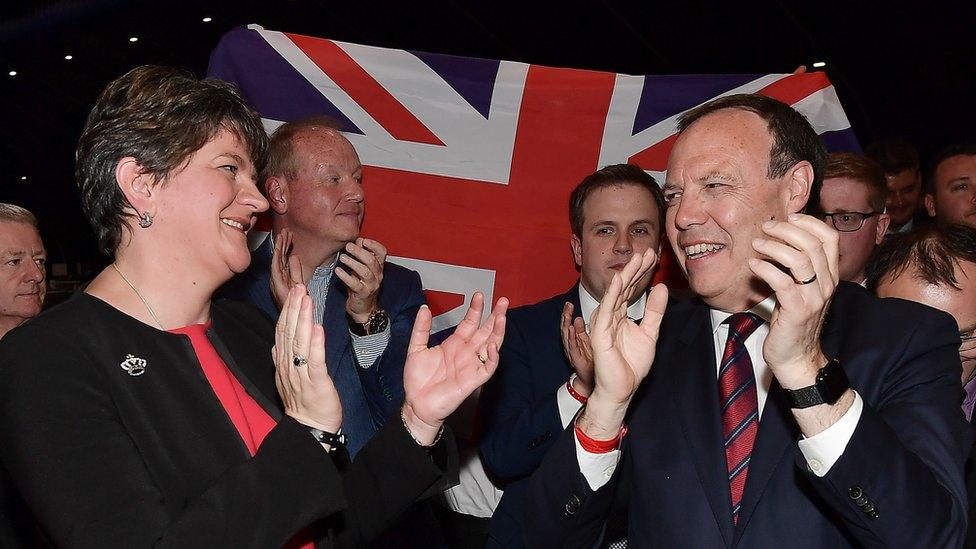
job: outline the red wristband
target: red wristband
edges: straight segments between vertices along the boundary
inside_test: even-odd
[[[619,448],[620,442],[627,431],[627,427],[622,425],[616,437],[612,439],[603,441],[594,439],[586,435],[578,425],[575,425],[575,434],[581,445],[584,450],[589,453],[601,454],[610,452]]]
[[[571,377],[567,382],[566,386],[569,393],[572,397],[580,403],[584,405],[587,403],[588,397],[581,394],[573,388],[572,383],[573,378]]]

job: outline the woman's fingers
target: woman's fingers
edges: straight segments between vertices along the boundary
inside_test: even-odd
[[[307,377],[307,365],[310,358],[310,346],[313,322],[312,320],[314,308],[311,298],[307,296],[303,296],[295,333],[295,337],[292,343],[292,348],[293,356],[300,361],[294,370]]]
[[[308,361],[307,370],[309,379],[312,383],[317,385],[323,383],[325,378],[329,378],[326,362],[325,341],[326,343],[325,333],[323,327],[319,324],[315,324],[310,331],[310,341],[308,353]]]

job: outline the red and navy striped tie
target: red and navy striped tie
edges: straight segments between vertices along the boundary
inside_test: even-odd
[[[722,358],[718,379],[724,441],[734,523],[737,523],[748,472],[751,454],[758,429],[758,406],[756,384],[752,363],[745,346],[745,341],[764,321],[754,313],[736,313],[724,322],[729,325],[728,337]]]

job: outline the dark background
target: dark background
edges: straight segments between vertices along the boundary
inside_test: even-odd
[[[7,4],[0,9],[0,200],[25,205],[39,216],[51,260],[75,265],[101,261],[90,229],[82,216],[73,180],[73,150],[86,114],[105,83],[140,64],[182,65],[203,76],[210,53],[223,33],[238,25],[257,23],[267,28],[378,46],[635,74],[745,73],[791,72],[799,65],[823,60],[863,146],[879,137],[901,136],[914,142],[924,158],[951,141],[973,139],[976,122],[972,101],[976,85],[973,38],[975,2],[859,2],[763,0],[754,2],[687,0],[679,2],[465,2],[461,1],[389,2],[307,0],[155,1],[92,0]],[[70,273],[84,277],[90,266]]]

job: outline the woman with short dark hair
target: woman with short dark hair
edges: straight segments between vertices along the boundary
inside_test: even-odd
[[[442,421],[492,373],[504,331],[505,299],[479,328],[484,300],[476,296],[465,320],[441,346],[427,349],[431,313],[425,307],[418,313],[404,369],[405,400],[399,418],[391,419],[350,464],[341,444],[342,407],[325,365],[325,333],[312,320],[312,302],[300,285],[290,290],[277,325],[248,304],[211,300],[214,290],[250,263],[246,232],[268,205],[254,184],[268,145],[259,118],[230,85],[214,80],[197,80],[179,70],[141,66],[109,84],[90,113],[77,149],[77,175],[84,207],[103,247],[115,260],[79,295],[8,334],[0,346],[0,456],[53,545],[72,547],[204,546],[209,547],[360,546],[381,532],[416,499],[442,489],[457,461]]]

